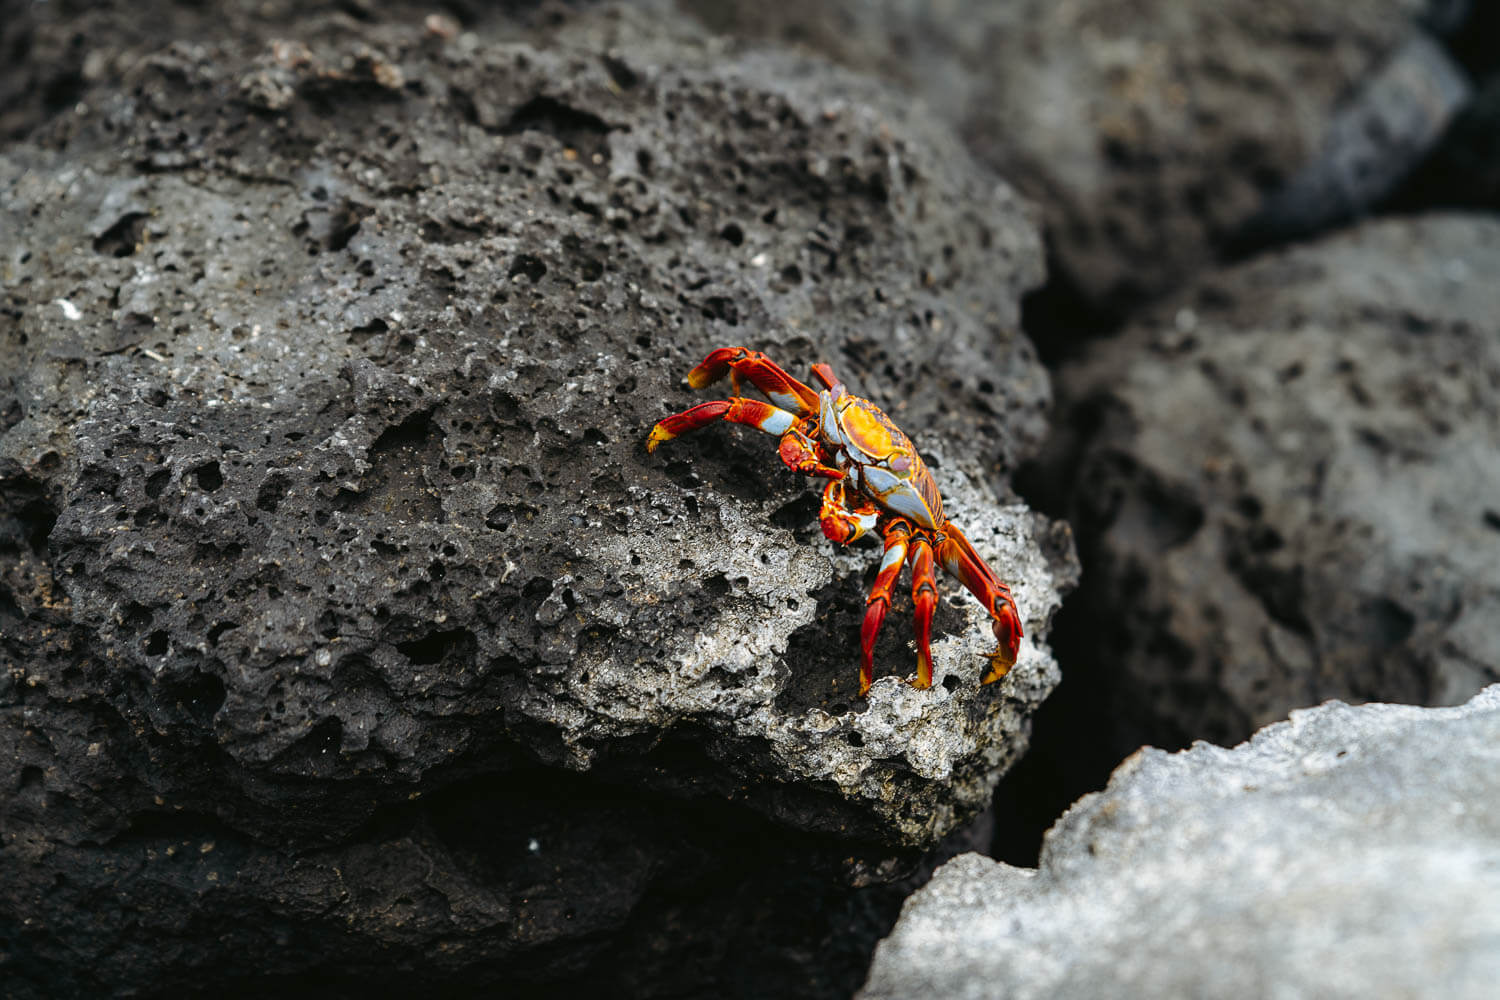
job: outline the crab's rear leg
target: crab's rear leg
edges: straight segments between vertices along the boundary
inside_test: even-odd
[[[720,400],[702,403],[683,412],[664,418],[654,426],[647,440],[647,451],[653,451],[661,443],[719,420],[750,426],[769,434],[784,435],[797,423],[797,417],[792,413],[766,403],[741,397],[728,400]]]
[[[933,672],[930,645],[932,619],[938,600],[933,552],[930,542],[920,534],[912,540],[910,556],[912,572],[913,597],[915,608],[915,627],[918,657],[918,675],[914,686],[919,689],[925,689],[931,686]]]
[[[743,347],[727,347],[715,350],[701,363],[688,373],[687,380],[693,388],[700,389],[731,374],[736,394],[741,390],[742,380],[747,380],[768,397],[776,406],[792,412],[800,418],[818,412],[819,395],[809,387],[796,379],[762,353],[751,351]]]
[[[910,525],[903,520],[895,519],[886,527],[884,535],[884,556],[867,600],[867,608],[861,628],[862,658],[860,673],[860,697],[866,696],[872,682],[874,646],[890,604],[890,595],[906,560],[910,536]]]
[[[944,538],[938,545],[938,557],[945,570],[957,578],[981,602],[993,619],[992,627],[999,644],[994,652],[988,655],[991,664],[980,683],[987,684],[1000,680],[1015,663],[1023,632],[1018,610],[1008,586],[1004,584],[978,554],[962,531],[950,522],[943,527]]]

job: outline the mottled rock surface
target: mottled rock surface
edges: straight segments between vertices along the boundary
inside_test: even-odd
[[[1454,5],[1423,0],[1181,2],[1177,0],[969,3],[952,0],[806,0],[766,3],[677,0],[718,31],[815,47],[846,64],[894,79],[959,129],[970,149],[1045,207],[1049,245],[1065,283],[1051,309],[1077,310],[1079,297],[1110,314],[1174,287],[1241,239],[1241,229],[1254,218],[1263,236],[1320,225],[1379,196],[1435,141],[1463,98],[1463,84],[1442,52],[1430,46],[1405,52],[1423,24],[1447,28],[1459,17]],[[1300,194],[1305,190],[1326,196],[1316,203]],[[1265,200],[1279,195],[1263,217]]]
[[[1176,747],[1198,737],[1230,744],[1296,708],[1333,698],[1453,705],[1500,677],[1500,570],[1500,403],[1500,288],[1488,277],[1500,270],[1500,224],[1490,217],[1449,215],[1375,222],[1316,244],[1278,253],[1205,280],[1058,376],[1064,431],[1049,452],[1049,467],[1070,505],[1088,572],[1077,609],[1097,627],[1070,631],[1080,668],[1068,680],[1099,702],[1098,743],[1119,758],[1144,742]]]
[[[78,21],[82,46],[101,52],[60,115],[37,113],[0,154],[0,514],[1,743],[0,975],[38,996],[202,986],[255,992],[314,969],[330,989],[609,983],[626,993],[846,995],[862,968],[878,915],[848,886],[888,880],[986,806],[996,778],[1024,748],[1027,715],[1057,681],[1046,626],[1073,568],[1068,534],[994,491],[1044,434],[1048,381],[1018,328],[1019,296],[1041,280],[1041,244],[1026,206],[944,130],[859,77],[776,53],[730,56],[698,32],[631,9],[456,20],[344,5],[297,14],[276,5],[151,18],[106,7]],[[899,681],[915,667],[901,603],[886,629],[871,697],[855,700],[858,622],[879,549],[835,550],[816,529],[816,494],[753,432],[716,426],[647,457],[642,440],[655,419],[698,400],[679,379],[713,347],[744,341],[798,370],[824,359],[914,435],[975,544],[1014,585],[1029,635],[1013,675],[981,691],[978,654],[993,641],[976,603],[947,583],[934,634],[938,685],[921,693]]]
[[[1493,760],[1500,737],[1500,687],[1490,687],[1461,708],[1331,704],[1297,713],[1232,750],[1203,744],[1178,754],[1146,749],[1121,766],[1104,792],[1086,796],[1049,832],[1039,870],[1013,868],[972,853],[955,859],[909,900],[895,931],[878,949],[862,1000],[935,996],[948,998],[1237,997],[1491,997],[1500,974],[1500,778]]]

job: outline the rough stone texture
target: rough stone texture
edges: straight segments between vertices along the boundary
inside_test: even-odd
[[[1341,105],[1329,124],[1318,154],[1269,197],[1233,242],[1241,250],[1287,242],[1357,218],[1392,194],[1404,178],[1433,151],[1471,94],[1468,78],[1445,49],[1420,32],[1392,52]]]
[[[1488,277],[1500,270],[1500,223],[1490,217],[1448,215],[1371,223],[1323,242],[1273,255],[1208,279],[1059,375],[1062,432],[1046,459],[1060,495],[1068,495],[1087,574],[1077,613],[1098,624],[1088,634],[1073,630],[1080,687],[1102,693],[1100,742],[1122,756],[1143,742],[1179,747],[1195,737],[1231,743],[1293,709],[1333,698],[1453,705],[1500,677],[1500,570],[1500,396],[1500,288]]]
[[[1261,731],[1250,742],[1230,750],[1203,744],[1176,755],[1146,748],[1121,766],[1105,791],[1084,797],[1048,834],[1039,870],[1014,868],[971,853],[946,864],[907,904],[894,932],[878,949],[862,1000],[938,996],[947,998],[1238,997],[1491,997],[1500,973],[1500,775],[1493,762],[1500,739],[1500,687],[1491,687],[1460,708],[1324,705]]]
[[[972,150],[1046,208],[1048,240],[1069,299],[1081,297],[1110,313],[1172,288],[1240,240],[1242,227],[1292,178],[1360,207],[1387,188],[1338,172],[1357,160],[1373,167],[1376,175],[1394,174],[1435,140],[1463,96],[1404,74],[1367,95],[1361,90],[1412,37],[1423,23],[1448,27],[1462,14],[1451,4],[1412,0],[1275,0],[1158,0],[1057,2],[1050,0],[976,4],[953,0],[800,0],[780,4],[677,0],[718,31],[806,44],[850,65],[897,80],[958,128]],[[1275,233],[1299,224],[1284,215],[1298,208],[1327,221],[1326,205],[1290,198],[1260,224]],[[1432,77],[1450,68],[1439,51],[1426,49],[1427,61],[1407,60]],[[1384,129],[1377,137],[1361,128],[1372,120]],[[1057,310],[1077,309],[1077,302],[1057,302]]]
[[[0,637],[8,668],[0,689],[0,975],[40,996],[200,986],[256,992],[313,969],[329,989],[608,983],[625,993],[847,995],[873,936],[830,940],[840,926],[876,925],[847,886],[887,880],[986,806],[996,778],[1025,746],[1026,716],[1056,682],[1047,623],[1073,570],[1068,534],[993,490],[1043,435],[1048,381],[1018,328],[1019,296],[1041,280],[1041,245],[1026,207],[940,128],[857,77],[776,53],[730,56],[692,30],[628,9],[452,21],[350,5],[334,8],[226,7],[216,19],[100,8],[74,26],[96,63],[59,115],[10,126],[27,138],[0,151],[0,497]],[[679,378],[712,347],[739,341],[767,350],[797,371],[822,358],[898,419],[936,467],[953,515],[1016,589],[1028,635],[1017,670],[999,686],[975,684],[989,631],[975,603],[949,583],[935,625],[936,687],[920,694],[890,675],[856,701],[857,624],[879,549],[837,552],[817,532],[814,489],[778,465],[770,438],[717,427],[646,456],[642,440],[657,417],[695,401]],[[915,667],[899,604],[877,655],[885,676]]]

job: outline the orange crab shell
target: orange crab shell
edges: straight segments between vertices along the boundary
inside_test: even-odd
[[[944,516],[938,485],[908,437],[873,403],[848,394],[827,364],[813,365],[813,376],[824,387],[821,393],[795,379],[764,355],[741,347],[718,348],[688,374],[689,385],[699,389],[729,375],[736,391],[732,399],[706,402],[658,421],[646,441],[648,452],[679,435],[721,420],[750,426],[781,438],[778,452],[783,462],[796,471],[828,479],[819,516],[824,535],[842,545],[875,531],[883,538],[885,553],[869,595],[861,633],[860,695],[867,694],[872,681],[874,645],[903,565],[911,564],[918,659],[917,688],[931,686],[930,630],[937,601],[934,565],[940,564],[986,606],[999,646],[987,656],[990,664],[980,683],[989,684],[1005,676],[1015,661],[1023,633],[1018,610],[1008,588],[978,554],[962,531]],[[775,406],[739,395],[744,380],[766,395]]]

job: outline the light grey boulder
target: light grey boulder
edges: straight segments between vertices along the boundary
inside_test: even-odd
[[[1232,750],[1202,743],[1176,755],[1146,748],[1119,768],[1105,791],[1084,797],[1048,835],[1038,870],[1018,869],[971,853],[952,860],[908,901],[895,930],[879,947],[861,1000],[934,996],[947,998],[1196,997],[1354,998],[1401,997],[1488,998],[1500,983],[1500,771],[1494,764],[1500,740],[1500,686],[1491,686],[1462,707],[1438,709],[1332,703],[1296,713]]]

